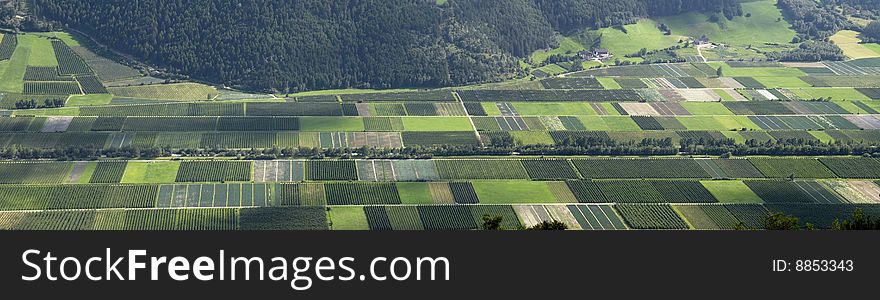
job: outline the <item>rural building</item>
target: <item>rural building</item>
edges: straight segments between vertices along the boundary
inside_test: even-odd
[[[612,58],[613,56],[608,49],[594,49],[590,51],[582,51],[578,53],[582,59],[591,60],[606,60]]]
[[[706,45],[710,45],[711,43],[709,39],[709,38],[704,35],[694,41],[694,44],[698,46]]]

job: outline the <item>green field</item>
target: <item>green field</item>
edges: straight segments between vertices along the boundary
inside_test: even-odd
[[[807,83],[792,75],[792,77],[752,77],[756,80],[768,88],[807,88],[813,86]]]
[[[721,103],[707,102],[684,102],[680,104],[689,112],[693,115],[732,115],[734,114]]]
[[[822,98],[836,100],[849,100],[870,101],[871,99],[863,94],[852,88],[805,88],[801,89],[788,89],[800,98],[804,100],[818,99]],[[835,102],[839,104],[842,102]]]
[[[550,135],[545,132],[533,131],[518,131],[514,132],[510,132],[510,133],[514,140],[518,145],[526,145],[539,144],[551,145],[555,142]]]
[[[612,78],[602,77],[598,77],[597,79],[605,89],[621,89],[622,87]]]
[[[719,202],[726,203],[763,203],[763,201],[747,186],[741,181],[702,181],[702,185],[708,190],[717,198]]]
[[[30,35],[25,35],[23,36],[19,36],[19,44],[20,46],[23,40],[27,41],[24,43],[29,43],[30,51],[28,62],[28,66],[57,66],[58,62],[56,58],[55,53],[50,40]]]
[[[598,34],[602,35],[600,47],[607,49],[613,54],[621,59],[624,59],[624,55],[637,53],[641,49],[654,50],[663,49],[677,45],[681,38],[678,32],[673,31],[673,35],[664,35],[658,28],[658,22],[647,19],[643,19],[634,24],[624,25],[627,33],[615,28],[606,28],[598,30]]]
[[[404,128],[408,131],[473,131],[474,129],[467,117],[407,117],[403,119]]]
[[[555,75],[568,72],[568,70],[556,64],[550,64],[545,66],[535,69],[550,75]]]
[[[737,128],[739,124],[733,127],[726,126],[722,122],[722,120],[730,120],[730,118],[726,118],[710,116],[695,116],[691,117],[680,117],[676,119],[683,124],[688,130],[717,130],[726,128],[729,129]]]
[[[767,43],[776,43],[783,44],[788,43],[797,35],[790,27],[789,23],[785,21],[780,10],[775,7],[775,0],[761,0],[742,3],[744,16],[739,16],[730,21],[722,17],[719,23],[707,22],[709,16],[702,13],[687,13],[678,16],[658,18],[657,22],[667,24],[672,30],[673,34],[695,37],[706,35],[710,40],[742,47]],[[751,17],[746,17],[745,14],[751,14]]]
[[[175,182],[180,164],[180,162],[129,162],[122,179],[122,183],[164,183]]]
[[[556,203],[556,198],[550,190],[548,185],[544,182],[510,181],[476,181],[472,183],[481,204],[517,204],[540,203]]]
[[[550,50],[539,50],[533,53],[530,59],[532,63],[537,64],[541,64],[545,62],[550,56],[557,55],[575,54],[586,49],[585,47],[575,40],[567,37],[558,36],[556,39],[559,45],[558,47]]]
[[[10,60],[0,62],[0,81],[0,90],[10,92],[21,93],[23,88],[23,79],[31,51],[28,39],[19,38],[18,45],[13,54]]]
[[[19,115],[25,115],[48,116],[76,116],[80,115],[80,109],[77,107],[63,107],[65,108],[45,109],[37,109],[24,111],[20,111],[21,113],[14,112],[14,114]]]
[[[498,116],[502,115],[496,103],[488,102],[482,102],[481,105],[488,116]]]
[[[787,78],[804,76],[808,75],[797,68],[787,68],[773,67],[769,68],[753,67],[744,67],[734,68],[729,66],[725,63],[719,62],[710,63],[714,68],[723,67],[723,72],[725,77],[782,77]]]
[[[627,116],[582,116],[578,118],[588,130],[601,131],[638,131],[642,129],[633,121],[633,119]]]
[[[875,53],[878,53],[878,56],[880,56],[880,44],[876,43],[867,43],[863,44],[860,44],[864,47],[867,48]]]
[[[847,111],[851,113],[858,114],[862,114],[866,113],[865,110],[857,105],[852,101],[832,101],[836,104]],[[868,102],[872,102],[870,101],[860,101],[863,103]]]
[[[330,208],[328,213],[329,221],[331,224],[331,229],[336,230],[370,230],[367,220],[363,207],[355,206],[348,207],[342,206],[335,206]]]
[[[719,89],[715,89],[714,92],[720,96],[723,101],[734,101],[737,100],[733,98],[728,92],[729,91]]]
[[[331,131],[352,132],[365,131],[363,119],[358,117],[306,117],[300,119],[300,129],[303,131]]]
[[[72,34],[65,32],[61,32],[56,31],[52,32],[45,32],[31,33],[34,35],[42,37],[54,38],[62,40],[67,45],[72,47],[81,46],[80,42],[76,40],[76,38]]]
[[[74,181],[67,182],[67,183],[76,184],[88,184],[91,178],[94,174],[97,167],[97,163],[86,163],[85,167],[78,180]]]
[[[722,130],[720,131],[739,129],[745,128],[749,129],[760,130],[760,127],[750,121],[747,117],[739,116],[684,116],[675,118],[680,122],[689,130]]]
[[[400,182],[396,184],[401,200],[403,204],[433,204],[433,199],[431,195],[430,189],[427,183],[413,182]]]
[[[815,137],[820,141],[824,143],[830,143],[834,142],[835,139],[828,134],[822,131],[811,131],[810,134]]]
[[[595,115],[596,113],[588,103],[554,103],[513,103],[513,105],[520,115],[529,116],[563,116],[586,115]]]
[[[67,103],[68,106],[93,106],[108,105],[112,100],[114,96],[107,94],[92,94],[88,95],[77,95],[71,96]]]
[[[107,89],[116,96],[140,99],[167,100],[178,100],[182,101],[187,100],[193,101],[206,100],[210,100],[217,96],[218,92],[215,88],[201,84],[195,83],[181,83],[177,84],[164,84],[140,86],[122,87],[112,87]]]
[[[765,59],[766,56],[751,49],[747,49],[746,46],[735,46],[723,44],[714,48],[702,50],[703,55],[707,60],[712,61],[737,60]],[[785,48],[781,46],[777,46],[780,48]]]

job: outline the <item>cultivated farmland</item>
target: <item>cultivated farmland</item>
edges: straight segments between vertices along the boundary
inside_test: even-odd
[[[636,229],[688,229],[689,227],[685,221],[679,216],[671,206],[659,204],[623,204],[614,206],[627,223],[629,227]]]
[[[450,69],[446,79],[427,78],[411,89],[390,90],[397,80],[355,85],[363,76],[379,78],[384,74],[358,71],[307,81],[270,72],[280,86],[250,90],[260,84],[248,77],[273,67],[256,64],[247,72],[217,65],[200,66],[198,71],[164,65],[155,70],[108,51],[87,38],[60,32],[4,34],[0,47],[0,229],[67,230],[319,230],[481,230],[484,216],[502,217],[501,228],[511,230],[556,220],[575,230],[676,229],[764,229],[768,212],[784,212],[824,229],[858,209],[880,215],[880,159],[880,58],[866,58],[847,61],[781,62],[774,59],[790,51],[803,51],[793,37],[805,38],[769,0],[742,3],[748,14],[710,23],[711,14],[697,12],[645,19],[615,28],[591,28],[558,34],[559,47],[522,54],[520,68],[497,73],[496,83],[438,88],[466,77],[468,82],[486,80],[481,68],[504,65],[476,63],[469,74]],[[596,47],[607,48],[614,57],[604,62],[586,59]],[[843,39],[844,53],[873,49],[878,47]],[[693,39],[704,35],[713,43],[696,49]],[[311,91],[314,85],[338,85],[339,90]],[[856,36],[844,30],[832,36],[834,40]],[[451,68],[463,56],[451,56]],[[498,44],[503,53],[511,45]]]
[[[230,181],[246,181],[251,179],[251,162],[212,161],[210,162],[182,162],[178,172],[176,182],[207,182]]]

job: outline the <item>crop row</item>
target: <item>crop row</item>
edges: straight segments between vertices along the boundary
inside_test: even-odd
[[[468,115],[459,103],[452,102],[434,103],[418,103],[414,102],[357,104],[347,103],[303,103],[281,102],[259,102],[243,103],[174,103],[100,106],[96,107],[82,107],[80,114],[84,116],[251,116],[255,117],[288,116],[461,116]],[[94,76],[77,76],[87,93],[94,93],[101,92],[103,87],[97,84],[101,83],[88,81]],[[364,106],[361,112],[357,107]],[[65,81],[60,79],[51,81]],[[49,81],[47,80],[32,80],[36,81]]]
[[[400,181],[473,180],[558,180],[591,179],[718,179],[726,178],[810,179],[838,178],[861,179],[880,178],[880,160],[873,158],[846,158],[842,157],[814,158],[757,158],[742,159],[640,159],[618,158],[566,159],[447,159],[421,160],[303,160],[280,167],[276,164],[292,161],[258,162],[256,182],[313,180],[318,181]],[[24,161],[0,163],[0,184],[55,184],[65,182],[73,164],[66,162],[47,162]],[[251,163],[246,161],[184,161],[178,173],[178,182],[251,181]],[[103,146],[108,143],[113,147],[122,147],[167,144],[167,138],[143,133],[103,136],[91,142]],[[93,183],[110,183],[119,182],[126,163],[101,162],[92,178]],[[219,142],[230,143],[229,139],[238,135],[218,135],[207,141],[205,135],[199,135],[192,147],[197,147],[199,143]],[[93,139],[82,134],[81,139]],[[274,136],[265,136],[268,141]]]
[[[528,175],[522,164],[516,160],[435,160],[438,175],[443,179],[528,179]]]
[[[63,182],[68,176],[73,167],[73,163],[63,162],[0,162],[0,184],[20,184],[24,183],[33,184],[57,184]]]
[[[444,206],[427,205],[417,206],[367,206],[363,208],[368,228],[374,230],[458,230],[479,229],[482,223],[482,216],[502,217],[502,228],[514,229],[526,224],[532,224],[541,221],[560,221],[569,225],[569,229],[675,229],[730,230],[738,228],[764,229],[767,216],[772,212],[779,212],[799,218],[802,226],[808,223],[820,228],[830,228],[833,222],[850,219],[855,209],[862,209],[867,215],[874,216],[880,214],[880,205],[831,205],[809,204],[766,204],[686,205],[671,206],[664,204],[621,204],[612,206],[606,205],[569,205],[558,211],[557,206],[523,205],[478,205]],[[336,208],[331,208],[331,216]]]
[[[47,95],[58,95],[83,94],[78,83],[74,82],[24,82],[23,92],[26,94]]]
[[[417,102],[428,101],[446,101],[451,102],[456,100],[453,94],[447,91],[424,91],[422,92],[409,92],[387,93],[372,93],[362,94],[340,95],[340,98],[345,102],[396,102],[413,101]]]
[[[384,204],[400,204],[401,200],[396,185],[387,183],[326,183],[324,187],[326,198],[329,205],[361,205]]]
[[[324,207],[286,207],[282,208],[219,208],[197,209],[130,209],[43,211],[0,211],[0,230],[280,230],[316,230],[328,228],[327,214]],[[570,205],[561,209],[570,216],[561,216],[553,206],[544,207],[536,206],[544,211],[542,220],[564,219],[571,229],[622,229],[621,218],[630,229],[706,229],[763,228],[767,215],[771,212],[778,212],[797,217],[802,225],[811,224],[818,228],[830,228],[835,221],[851,219],[855,209],[861,209],[866,215],[875,216],[880,215],[880,205],[759,204],[751,205],[740,204],[676,206],[652,204],[624,204],[611,206]],[[527,217],[519,212],[526,206],[494,205],[465,205],[453,206],[424,205],[420,206],[363,206],[367,228],[375,230],[466,230],[481,229],[483,216],[502,217],[501,228],[516,229],[524,225],[519,219]],[[330,207],[331,214],[338,208]]]
[[[490,206],[470,205],[468,206],[365,206],[364,211],[367,218],[369,229],[374,230],[467,230],[480,229],[483,223],[482,216],[502,217],[501,228],[510,230],[522,226],[511,205],[494,205]]]
[[[59,73],[63,75],[82,75],[93,74],[92,70],[84,60],[70,48],[67,44],[60,40],[53,40],[52,44],[59,66]]]
[[[878,202],[876,191],[880,189],[869,181],[810,181],[762,180],[728,181],[656,180],[572,180],[563,182],[491,181],[466,181],[415,183],[369,182],[287,183],[219,183],[234,177],[231,170],[238,169],[248,172],[246,161],[228,171],[205,175],[190,164],[184,163],[177,172],[177,181],[216,182],[203,184],[170,184],[153,185],[133,184],[0,185],[3,189],[0,209],[114,208],[120,200],[122,207],[172,208],[177,207],[232,207],[265,206],[397,204],[401,203],[418,204],[432,203],[443,204],[460,204],[569,203],[713,203],[717,202],[834,204]],[[122,172],[109,169],[124,163],[103,163],[85,178],[85,182],[116,182]],[[125,191],[143,193],[145,198],[128,199],[123,195]],[[234,180],[245,181],[247,174]],[[135,174],[131,178],[143,175]]]
[[[182,162],[178,171],[176,179],[177,182],[214,182],[237,181],[251,181],[251,163],[242,161],[209,161],[205,162],[193,161]]]
[[[562,102],[573,101],[581,102],[585,101],[598,102],[625,101],[643,101],[644,99],[639,93],[633,90],[469,90],[457,92],[464,102],[551,102],[558,101]]]
[[[119,162],[101,162],[97,163],[96,167],[92,176],[89,181],[91,183],[119,183],[123,176],[128,162],[121,161]]]
[[[159,193],[155,208],[212,208],[235,207],[264,207],[273,205],[272,188],[268,184],[236,183],[214,184],[164,184],[159,186]]]
[[[365,146],[381,149],[386,148],[402,148],[400,133],[355,132],[343,133],[331,133],[343,138],[344,144],[332,144],[330,133],[325,137],[318,133],[292,132],[124,132],[88,132],[34,133],[11,133],[0,136],[0,148],[32,148],[43,149],[77,147],[98,148],[119,148],[136,146],[141,148],[154,147],[168,147],[172,149],[213,149],[217,148],[236,149],[294,148],[301,147],[310,149],[315,147],[358,148]],[[19,131],[43,127],[42,123],[38,125],[23,119],[12,122],[6,122],[0,117],[0,132],[5,125]],[[87,123],[74,119],[67,128],[85,126],[89,127],[100,126],[104,128],[120,126],[107,119],[91,120]],[[44,117],[40,122],[46,122]]]
[[[76,80],[82,88],[82,92],[85,94],[104,94],[108,93],[107,89],[100,81],[97,76],[88,75],[86,76],[76,76]]]
[[[145,208],[154,206],[157,195],[156,186],[146,185],[63,185],[59,186],[0,186],[0,210],[31,210],[54,209],[78,209],[101,208]]]
[[[709,174],[693,159],[576,159],[571,161],[576,166],[582,177],[599,179],[606,178],[710,178]]]
[[[0,41],[0,61],[9,60],[12,56],[17,46],[17,35],[13,34],[4,34],[2,37],[2,41]]]
[[[72,81],[75,79],[70,76],[63,76],[59,75],[58,67],[42,67],[28,66],[25,71],[24,80],[27,81]]]
[[[0,212],[0,230],[310,230],[327,229],[326,215],[322,208],[299,207],[301,208],[188,209],[89,210],[69,211],[15,212]]]

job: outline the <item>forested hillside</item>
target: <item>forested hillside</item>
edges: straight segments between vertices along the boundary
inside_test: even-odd
[[[797,31],[803,38],[810,39],[823,39],[828,37],[843,29],[855,29],[855,25],[851,22],[841,13],[830,7],[821,5],[812,0],[779,0],[778,5],[785,15],[793,25],[793,29]]]
[[[822,0],[823,3],[831,3],[839,5],[844,5],[863,8],[872,10],[876,10],[880,9],[880,0]]]
[[[675,14],[691,10],[722,11],[728,18],[742,13],[736,0],[451,0],[439,6],[434,0],[394,0],[372,1],[346,0],[255,0],[231,1],[207,0],[131,0],[109,1],[67,0],[34,0],[35,13],[87,34],[104,44],[163,68],[204,80],[251,89],[287,91],[350,87],[372,88],[449,86],[499,80],[518,74],[517,56],[525,56],[536,50],[553,46],[554,32],[586,27],[602,27],[632,22],[639,17]]]
[[[558,29],[562,31],[574,30],[589,27],[597,28],[617,25],[634,22],[637,17],[674,15],[689,11],[712,11],[721,12],[729,18],[742,14],[741,7],[738,0],[610,0],[533,0],[536,5],[550,22]]]
[[[869,20],[877,19],[878,15],[880,15],[880,0],[822,0],[822,3],[840,6],[845,14]]]

